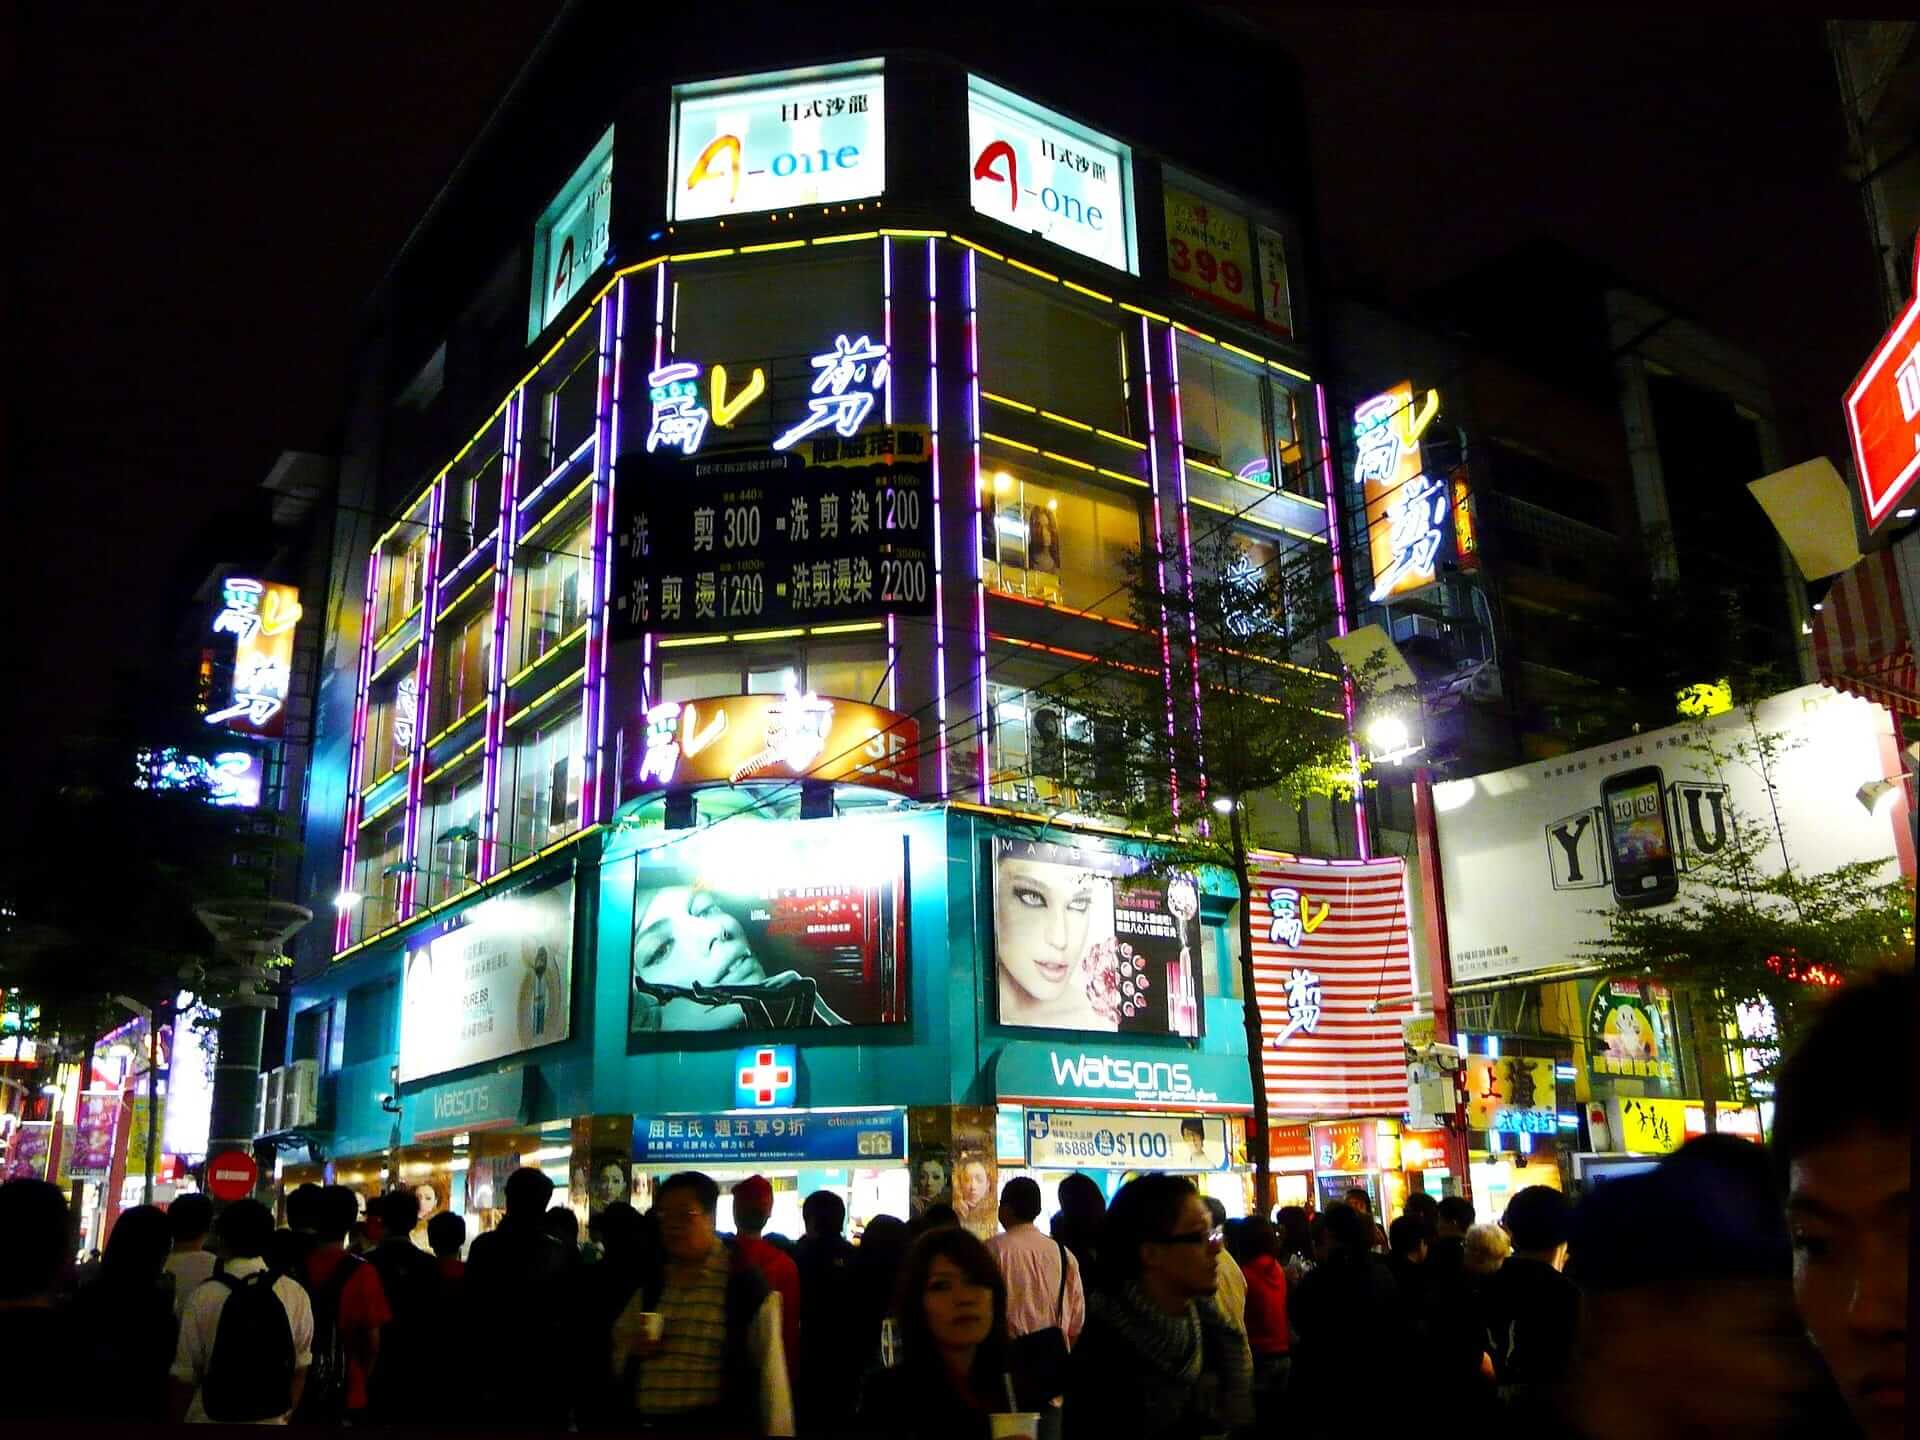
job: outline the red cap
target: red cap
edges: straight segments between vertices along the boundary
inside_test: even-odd
[[[743,1201],[757,1211],[770,1212],[773,1204],[773,1190],[769,1180],[756,1174],[736,1184],[731,1192],[736,1201]]]

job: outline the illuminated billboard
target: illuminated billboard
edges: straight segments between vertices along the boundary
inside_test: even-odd
[[[290,692],[295,630],[302,613],[297,587],[235,575],[222,581],[221,607],[211,623],[212,632],[235,636],[233,680],[229,703],[204,715],[205,722],[251,735],[278,738],[285,732],[285,708]]]
[[[668,214],[675,222],[853,201],[881,195],[886,186],[883,62],[873,60],[676,86],[673,92],[673,133]]]
[[[554,319],[604,261],[610,244],[613,130],[608,130],[548,207],[535,227],[533,253],[534,275],[529,338],[536,336]]]
[[[136,754],[135,788],[156,791],[202,790],[208,804],[237,808],[257,808],[261,802],[264,767],[263,754],[250,748],[232,748],[204,754],[183,751],[173,746],[155,750],[143,749]]]
[[[1418,397],[1411,382],[1405,381],[1359,405],[1353,414],[1357,481],[1362,485],[1373,578],[1369,599],[1377,604],[1422,588],[1434,582],[1449,509],[1449,488],[1445,479],[1425,474],[1420,439],[1439,409],[1439,396],[1433,389]]]
[[[1882,340],[1846,395],[1844,408],[1869,530],[1877,530],[1895,511],[1920,476],[1920,291],[1918,287],[1906,308]],[[1920,288],[1920,244],[1915,246],[1915,285]]]
[[[974,75],[967,78],[971,201],[973,210],[1093,260],[1131,274],[1138,274],[1132,206],[1131,152],[1129,147]]]
[[[823,697],[789,688],[784,694],[756,694],[659,702],[629,722],[622,799],[654,791],[752,782],[805,780],[876,787],[909,796],[916,790],[919,730],[915,720],[883,708],[849,699]]]

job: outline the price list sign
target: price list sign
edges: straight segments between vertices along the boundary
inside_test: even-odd
[[[895,614],[931,614],[934,508],[932,502],[929,434],[924,427],[890,425],[843,436],[829,431],[812,435],[784,451],[642,453],[622,462],[615,517],[613,638],[853,621]]]

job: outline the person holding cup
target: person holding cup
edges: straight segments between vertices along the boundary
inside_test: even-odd
[[[909,1252],[893,1307],[898,1339],[893,1366],[872,1371],[865,1382],[854,1428],[860,1435],[913,1437],[917,1440],[1038,1440],[1044,1402],[1014,1369],[1009,1352],[1006,1285],[1000,1267],[982,1240],[962,1228],[946,1227],[924,1233]]]

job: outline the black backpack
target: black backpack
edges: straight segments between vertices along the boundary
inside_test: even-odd
[[[228,1287],[229,1293],[219,1313],[208,1369],[202,1381],[202,1405],[211,1421],[230,1423],[249,1423],[281,1417],[290,1409],[295,1365],[294,1341],[285,1306],[274,1289],[277,1273],[269,1269],[238,1279],[217,1268],[211,1279]]]
[[[349,1358],[338,1320],[341,1301],[344,1291],[366,1261],[359,1256],[344,1254],[324,1285],[308,1285],[314,1324],[312,1357],[296,1421],[305,1424],[339,1425],[347,1412]]]

